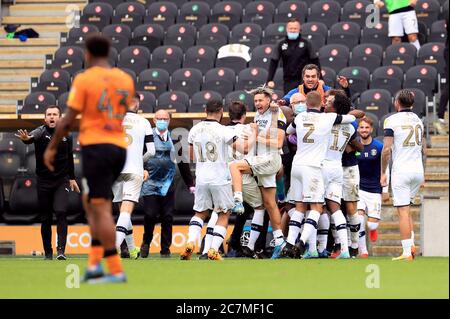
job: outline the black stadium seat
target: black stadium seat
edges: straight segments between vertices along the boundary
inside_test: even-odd
[[[437,91],[437,71],[435,67],[427,65],[418,65],[409,69],[405,74],[404,88],[416,88],[420,89],[424,92],[427,97],[431,98]]]
[[[137,91],[145,91],[154,94],[157,98],[161,94],[167,91],[170,79],[170,75],[166,70],[157,68],[149,69],[142,71],[139,75],[139,80],[136,87]]]
[[[46,92],[35,92],[31,93],[25,98],[23,107],[21,111],[22,114],[43,114],[46,107],[50,105],[56,105],[56,99],[54,95],[50,93]]]
[[[346,45],[350,49],[358,45],[360,37],[360,26],[353,22],[339,22],[331,26],[329,35],[327,41],[328,44],[339,44]]]
[[[327,45],[322,47],[319,51],[319,55],[320,65],[323,66],[329,67],[338,72],[343,68],[347,67],[350,53],[349,48],[343,45],[337,44]]]
[[[242,44],[247,46],[252,49],[259,45],[261,41],[262,33],[262,29],[258,24],[252,23],[243,23],[236,25],[232,28],[231,35],[229,43],[232,44]]]
[[[307,18],[307,22],[321,22],[325,24],[329,28],[334,24],[338,22],[340,17],[341,7],[339,3],[335,1],[331,0],[324,0],[322,1],[315,1],[311,4],[310,9],[310,13]]]
[[[203,75],[199,70],[192,68],[182,68],[177,70],[172,74],[172,78],[171,82],[169,86],[169,90],[185,92],[190,96],[199,91],[200,91],[203,80]]]
[[[259,86],[265,84],[268,76],[267,70],[260,68],[248,68],[239,72],[238,76],[238,80],[236,86],[236,90],[244,90],[249,91]]]
[[[147,48],[152,52],[156,48],[162,45],[164,37],[164,29],[161,25],[157,24],[145,24],[141,25],[134,29],[132,38],[130,42],[131,45],[138,45],[143,46]]]
[[[372,113],[380,117],[394,110],[392,106],[392,97],[389,91],[382,89],[370,89],[372,90],[367,90],[362,93],[359,100],[358,109],[363,111]]]
[[[425,23],[425,24],[428,28],[431,27],[432,23],[438,20],[439,16],[441,10],[439,2],[435,0],[418,0],[415,9],[418,21],[421,22]]]
[[[113,7],[109,3],[103,2],[96,3],[90,3],[86,5],[81,16],[80,21],[81,24],[90,24],[94,25],[100,29],[103,29],[105,26],[110,24],[113,14]]]
[[[224,96],[233,91],[235,85],[236,79],[236,75],[233,69],[227,68],[216,68],[210,70],[206,72],[204,82],[202,88],[204,90],[208,90],[215,91]]]
[[[240,2],[234,1],[221,1],[213,6],[212,10],[212,14],[210,22],[215,23],[220,23],[224,24],[231,29],[235,25],[240,23],[242,15],[243,8]]]
[[[36,177],[29,175],[20,176],[15,179],[11,188],[9,199],[9,207],[10,209],[8,213],[4,213],[3,217],[8,224],[19,223],[25,223],[29,224],[36,221],[39,214],[39,206],[37,190],[37,184]]]
[[[383,65],[394,65],[399,67],[405,72],[413,66],[414,67],[417,54],[417,50],[415,46],[409,43],[401,43],[397,44],[393,44],[388,47],[385,52],[385,56],[383,60]]]
[[[187,23],[199,28],[204,25],[208,23],[211,14],[211,10],[209,4],[203,1],[191,1],[183,4],[180,9],[180,13],[177,19],[177,23]]]
[[[155,95],[147,91],[136,91],[139,96],[140,104],[140,108],[139,113],[153,113],[156,105],[156,99]]]
[[[353,97],[354,96],[359,93],[366,91],[369,85],[370,79],[370,74],[369,70],[363,67],[348,67],[343,69],[338,72],[338,76],[344,76],[348,79],[350,91]]]
[[[447,38],[447,28],[445,20],[438,20],[440,21],[435,21],[432,25],[430,29],[430,34],[428,38],[429,43],[430,42],[441,42],[445,43],[445,42]]]
[[[164,40],[164,45],[174,45],[180,47],[184,53],[187,49],[195,44],[196,36],[197,32],[195,26],[188,24],[176,24],[171,26],[167,29],[166,34]]]
[[[128,2],[119,4],[115,9],[115,13],[112,19],[112,24],[123,24],[128,25],[132,29],[133,29],[142,24],[144,17],[146,13],[146,10],[144,5],[138,2],[134,1],[135,2]]]
[[[361,44],[369,43],[378,44],[384,49],[385,49],[391,44],[391,40],[388,36],[388,23],[384,21],[380,21],[380,23],[376,24],[375,27],[364,27],[362,31],[361,41],[360,39]]]
[[[215,49],[211,47],[204,45],[194,46],[189,48],[186,52],[184,58],[183,64],[183,68],[195,68],[199,70],[204,74],[210,69],[214,68],[215,61],[217,53]]]
[[[350,61],[349,62],[349,66],[360,66],[365,67],[371,72],[372,72],[381,65],[382,60],[383,56],[383,49],[380,45],[376,44],[361,44],[353,48]]]
[[[253,96],[251,95],[245,91],[241,90],[237,90],[229,93],[225,96],[225,106],[224,110],[227,111],[228,109],[229,104],[234,101],[240,101],[244,103],[247,107],[247,110],[251,112],[255,110]]]
[[[322,79],[324,80],[325,84],[331,87],[335,87],[336,83],[336,71],[328,67],[322,66],[321,67],[321,71]]]
[[[178,112],[183,113],[187,112],[189,105],[189,96],[185,92],[175,91],[166,92],[161,95],[158,99],[158,104],[155,110],[156,111],[161,109],[165,109],[169,112]]]
[[[310,42],[313,51],[318,57],[318,53],[321,47],[325,45],[328,33],[328,29],[325,24],[318,22],[314,22],[310,23],[306,23],[302,25],[302,36]]]
[[[370,83],[370,89],[385,89],[389,91],[391,95],[395,95],[402,87],[404,78],[404,73],[402,69],[396,66],[382,66],[375,69],[372,73],[372,79]]]
[[[65,45],[74,46],[84,47],[85,38],[90,34],[93,33],[99,32],[99,30],[95,25],[89,24],[83,24],[78,28],[74,28],[70,29],[70,30],[67,37]]]
[[[229,28],[225,25],[220,23],[213,23],[202,26],[199,30],[197,41],[197,45],[206,45],[211,47],[217,50],[228,43],[230,32]]]
[[[62,69],[67,71],[72,75],[79,71],[83,69],[84,61],[84,54],[83,50],[79,47],[75,46],[66,46],[58,49],[55,53],[54,58],[50,65],[47,65],[47,69]]]
[[[167,70],[171,74],[176,70],[180,68],[182,64],[183,54],[182,49],[177,46],[170,45],[172,46],[161,46],[157,48],[153,51],[151,60],[150,65],[151,68],[159,68]]]
[[[340,19],[342,21],[348,21],[356,23],[361,27],[364,27],[366,24],[366,20],[368,13],[366,12],[366,8],[373,3],[365,0],[353,0],[351,1],[346,1],[343,7],[343,12]]]
[[[129,46],[125,48],[120,52],[120,59],[119,57],[118,67],[123,68],[127,68],[133,70],[137,74],[143,70],[148,69],[151,57],[150,51],[146,47],[140,46]]]
[[[251,53],[251,59],[249,63],[249,67],[259,67],[264,68],[268,70],[270,63],[272,57],[274,53],[275,46],[273,45],[263,44],[265,45],[260,45],[254,48]]]
[[[444,56],[444,43],[427,43],[422,45],[418,52],[418,55],[416,63],[419,64],[434,66],[439,73],[444,74],[446,66],[446,62]]]
[[[67,71],[58,69],[53,69],[51,70],[46,70],[42,73],[36,86],[37,87],[32,87],[32,91],[34,92],[38,91],[47,92],[52,94],[56,97],[68,91],[71,83],[71,76]]]
[[[67,102],[69,94],[69,92],[66,92],[57,97],[57,105],[62,109],[60,110],[64,113],[66,111],[67,107]]]
[[[178,14],[178,10],[177,6],[173,3],[169,1],[160,1],[154,2],[147,8],[147,15],[144,19],[144,23],[155,24],[159,24],[166,29],[175,23],[176,18]]]
[[[128,1],[126,0],[94,0],[89,2],[98,3],[106,3],[110,4],[113,8],[115,8],[124,2]]]
[[[308,8],[307,4],[303,1],[297,1],[283,1],[278,5],[277,12],[274,16],[274,23],[286,23],[290,19],[295,18],[299,20],[302,24],[306,21],[306,17],[308,12]]]
[[[266,44],[277,45],[279,41],[283,40],[286,36],[286,23],[275,23],[268,25],[264,30],[264,35],[262,39],[262,44]]]
[[[273,17],[275,13],[275,7],[273,3],[268,1],[260,0],[256,0],[258,1],[253,1],[248,3],[245,7],[245,13],[242,19],[243,22],[249,23],[253,23],[258,24],[262,28],[269,24],[273,22]]]
[[[191,112],[205,112],[206,103],[213,100],[222,101],[222,97],[218,92],[212,91],[199,91],[201,92],[197,92],[192,96],[191,100],[191,104],[188,111]]]
[[[131,28],[127,25],[123,24],[112,24],[107,26],[102,30],[102,34],[109,37],[111,40],[112,46],[119,52],[128,47],[132,36],[132,32]]]

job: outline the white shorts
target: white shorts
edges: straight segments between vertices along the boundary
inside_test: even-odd
[[[296,202],[311,203],[324,203],[324,193],[325,193],[323,177],[322,173],[322,169],[318,167],[306,166],[301,166],[293,165],[291,173],[291,187],[290,191],[291,193],[290,198]]]
[[[381,213],[382,195],[378,193],[374,193],[368,192],[361,190],[359,190],[359,200],[357,204],[357,209],[360,210],[364,211],[367,213],[368,217],[373,218],[380,220],[381,218]]]
[[[354,165],[356,166],[343,167],[343,182],[342,187],[343,185],[342,198],[343,200],[349,202],[358,202],[359,183],[360,179],[359,169],[358,165]]]
[[[295,206],[295,201],[293,197],[292,184],[288,191],[286,195],[286,202],[290,203],[288,204],[294,204]]]
[[[321,168],[324,181],[325,195],[324,195],[326,199],[331,200],[341,205],[341,200],[343,189],[343,171],[342,167],[335,167],[325,166]]]
[[[257,177],[258,182],[258,186],[261,186],[265,188],[276,188],[276,175],[282,166],[281,156],[277,152],[272,154],[257,156],[252,156],[245,159],[248,163],[251,168],[253,175]]]
[[[392,172],[391,178],[391,182],[393,197],[393,205],[396,207],[406,206],[411,204],[414,198],[418,192],[420,187],[424,180],[424,176],[423,172]]]
[[[112,187],[113,195],[114,195],[113,202],[131,201],[138,204],[140,195],[143,182],[143,176],[135,174],[128,173],[124,173],[119,175],[119,176],[115,182]]]
[[[234,207],[234,201],[233,197],[231,184],[219,185],[210,185],[206,184],[204,185],[197,185],[196,187],[193,210],[197,212],[201,212],[209,210],[213,210],[219,212],[226,212],[230,210]]]
[[[262,206],[263,205],[261,192],[256,181],[252,176],[248,174],[244,174],[243,177],[243,189],[242,187],[243,195],[243,201],[245,202],[253,208],[257,208]]]
[[[412,11],[398,13],[389,15],[388,26],[388,37],[401,37],[405,34],[409,35],[410,34],[416,34],[419,32],[418,27],[418,22],[416,13],[413,9]]]

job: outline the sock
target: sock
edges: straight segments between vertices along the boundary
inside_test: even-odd
[[[311,210],[305,222],[303,231],[300,240],[304,243],[306,243],[312,233],[317,231],[317,223],[320,217],[320,213],[314,210]]]
[[[413,245],[413,241],[411,239],[407,239],[405,240],[401,240],[402,245],[403,249],[403,256],[411,256],[411,246]]]
[[[104,253],[104,249],[101,245],[100,241],[96,239],[92,239],[91,242],[91,248],[88,257],[88,268],[95,268],[101,261],[103,257]]]
[[[359,241],[358,242],[359,249],[359,253],[362,254],[368,253],[367,248],[366,238],[365,223],[365,219],[363,215],[359,215],[358,213],[358,217],[360,221]]]
[[[308,239],[308,251],[312,253],[317,252],[317,230],[315,231],[313,231]]]
[[[318,223],[317,240],[318,238],[318,248],[317,248],[319,253],[323,252],[326,248],[328,239],[328,233],[330,226],[330,222],[328,214],[325,213],[320,216]]]
[[[291,219],[292,217],[292,215],[296,209],[294,208],[296,207],[292,208],[288,211],[288,215]]]
[[[218,213],[213,211],[208,222],[207,227],[205,239],[204,246],[202,254],[206,254],[211,247],[212,242],[213,238],[214,228],[217,222],[218,217]]]
[[[202,219],[198,217],[194,216],[193,216],[190,221],[188,231],[188,242],[191,242],[196,243],[199,237],[204,223]]]
[[[360,232],[360,223],[359,214],[355,213],[354,215],[350,215],[348,216],[349,220],[350,236],[351,242],[351,248],[356,249],[358,248],[358,244]]]
[[[284,202],[286,196],[285,191],[285,181],[284,176],[280,176],[282,177],[276,180],[276,194],[278,201]]]
[[[120,250],[120,246],[125,238],[128,230],[131,224],[131,217],[129,213],[125,212],[121,212],[118,219],[116,227],[116,247]]]
[[[336,227],[332,219],[331,222],[330,226],[334,240],[335,244],[340,244],[340,242],[339,238],[337,234]]]
[[[347,239],[347,247],[350,247],[351,243],[351,233],[348,221],[346,218],[346,223]]]
[[[242,203],[243,201],[243,197],[242,192],[234,192],[234,198],[235,202],[238,202]]]
[[[135,245],[133,234],[133,228],[132,228],[127,231],[125,239],[127,246],[129,250],[135,249],[136,246]]]
[[[289,230],[287,240],[287,242],[293,245],[295,245],[297,239],[301,229],[303,218],[304,220],[304,213],[296,210],[295,208],[291,215],[291,218],[289,224]]]
[[[216,225],[214,228],[213,233],[213,237],[211,245],[211,249],[213,249],[216,251],[218,251],[220,247],[224,240],[226,233],[226,227],[220,225]]]
[[[417,40],[413,42],[409,42],[412,44],[416,47],[417,50],[419,50],[421,46],[419,40]]]
[[[411,236],[412,244],[414,247],[414,231],[411,231]]]
[[[263,209],[255,209],[254,212],[252,220],[249,241],[247,245],[251,250],[254,250],[255,244],[259,236],[263,229],[264,219],[265,210]]]
[[[118,254],[116,249],[115,248],[110,250],[105,250],[104,256],[106,260],[106,262],[109,272],[113,275],[118,274],[123,272],[123,269],[120,257]]]
[[[279,246],[279,245],[283,244],[284,241],[284,237],[282,232],[281,229],[276,229],[278,230],[273,230],[273,236],[275,240],[275,246]]]
[[[347,226],[346,228],[347,223],[345,218],[341,210],[339,210],[334,213],[331,216],[336,226],[336,230],[341,246],[341,251],[344,252],[348,251],[348,243]]]
[[[367,224],[369,230],[372,231],[377,229],[378,227],[378,222],[372,222],[368,221]]]

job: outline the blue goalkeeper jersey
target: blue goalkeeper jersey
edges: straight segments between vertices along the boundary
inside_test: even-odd
[[[377,140],[373,139],[371,144],[364,146],[364,150],[361,152],[357,152],[356,156],[358,163],[360,175],[360,189],[367,192],[374,193],[382,193],[382,187],[380,183],[381,171],[381,155],[383,147],[383,143]]]

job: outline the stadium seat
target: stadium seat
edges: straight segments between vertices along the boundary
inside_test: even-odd
[[[276,14],[274,16],[274,23],[286,23],[290,19],[295,18],[299,20],[302,24],[306,21],[306,17],[308,12],[308,8],[307,4],[303,1],[297,1],[284,1],[279,4],[277,10]]]
[[[360,97],[358,105],[358,109],[365,112],[369,112],[376,115],[376,116],[381,117],[389,112],[394,110],[392,106],[392,97],[389,91],[382,89],[373,89],[369,90],[363,91]]]
[[[127,2],[119,4],[115,9],[114,17],[113,15],[112,20],[112,24],[124,24],[129,26],[133,31],[137,26],[142,25],[144,17],[146,13],[146,10],[144,5],[138,2],[134,1],[135,2]]]
[[[99,3],[89,3],[84,7],[82,15],[80,19],[80,24],[90,24],[95,25],[99,29],[103,29],[105,26],[110,24],[113,14],[113,8],[110,4],[105,2]]]
[[[169,1],[159,1],[151,4],[148,8],[147,16],[144,19],[144,23],[155,24],[160,24],[165,29],[174,24],[178,13],[177,5]]]
[[[184,113],[188,111],[189,105],[189,96],[185,92],[175,91],[170,92],[166,92],[160,95],[158,99],[158,104],[154,111],[156,111],[161,109],[165,109],[169,112],[177,112]]]
[[[45,92],[51,93],[56,97],[60,96],[61,94],[67,92],[70,86],[71,82],[71,77],[68,71],[57,69],[51,70],[46,70],[42,73],[36,86],[32,86],[32,92],[40,91]]]
[[[239,91],[235,91],[228,93],[225,97],[225,106],[224,110],[227,111],[229,106],[231,102],[236,101],[240,101],[244,103],[247,107],[248,112],[253,112],[255,109],[253,96],[248,93],[247,92],[242,90],[237,90]]]
[[[39,214],[39,205],[37,191],[37,184],[36,177],[29,175],[20,176],[15,179],[12,185],[9,200],[9,212],[3,214],[3,217],[8,224],[21,223],[32,223],[36,221]]]
[[[424,92],[419,88],[406,88],[412,91],[414,95],[414,103],[412,111],[415,113],[420,117],[422,117],[426,115],[425,109],[427,105],[427,98]]]
[[[68,71],[72,75],[79,71],[83,69],[84,59],[84,51],[80,47],[74,46],[66,46],[58,49],[55,53],[54,58],[50,65],[47,65],[47,69],[62,69]]]
[[[232,29],[231,36],[229,42],[231,44],[242,44],[247,46],[252,49],[259,45],[261,41],[262,33],[262,29],[258,24],[252,23],[243,23],[235,25]]]
[[[421,22],[425,23],[425,24],[428,28],[431,27],[432,23],[438,20],[439,16],[441,10],[439,2],[435,0],[418,0],[415,9],[418,21]]]
[[[66,92],[58,96],[57,100],[57,104],[61,109],[62,112],[65,112],[67,108],[67,102],[69,94],[69,92]]]
[[[278,100],[282,99],[285,94],[284,93],[282,90],[275,90],[277,89],[273,90],[272,96],[272,100],[274,101],[278,101]]]
[[[258,67],[263,68],[267,70],[269,69],[270,62],[272,57],[274,53],[275,46],[274,45],[270,45],[266,44],[268,45],[260,45],[254,48],[251,53],[251,59],[249,63],[249,67]]]
[[[348,79],[350,91],[353,97],[359,93],[359,94],[367,90],[370,80],[370,74],[369,70],[363,67],[348,67],[339,71],[338,74],[340,76],[344,76]]]
[[[307,22],[320,22],[325,24],[329,29],[333,24],[338,23],[341,11],[341,7],[339,3],[335,1],[331,0],[324,0],[322,1],[315,1],[311,4],[310,8],[310,12],[307,18]]]
[[[269,25],[265,28],[261,43],[263,44],[267,44],[276,45],[282,40],[286,38],[286,23],[274,23]]]
[[[172,79],[169,86],[169,90],[175,91],[179,91],[187,93],[189,97],[190,96],[199,91],[200,91],[202,82],[203,82],[203,77],[202,72],[198,70],[193,68],[184,68],[176,70],[172,75]]]
[[[352,1],[345,1],[345,4],[343,4],[343,10],[342,14],[340,18],[341,21],[348,21],[353,22],[357,24],[362,28],[366,25],[366,19],[368,14],[366,12],[366,8],[373,3],[365,0],[354,0]]]
[[[301,27],[302,37],[306,38],[310,43],[313,51],[318,57],[318,53],[321,47],[325,45],[328,34],[328,29],[325,24],[317,22],[313,22],[311,23],[306,23]]]
[[[435,67],[428,65],[418,65],[409,69],[405,74],[405,80],[403,86],[405,88],[416,88],[420,89],[424,92],[427,97],[432,98],[435,92],[437,92],[437,71]]]
[[[220,2],[222,0],[203,0],[201,1],[206,3],[211,7]],[[249,0],[245,0],[247,1]]]
[[[197,32],[195,26],[188,24],[177,24],[170,26],[167,30],[164,40],[164,45],[172,45],[180,47],[184,53],[189,47],[194,46]]]
[[[445,20],[440,20],[434,22],[431,27],[430,32],[428,39],[429,42],[440,42],[445,43],[447,38],[447,28]]]
[[[372,79],[370,83],[370,89],[384,89],[388,90],[393,97],[402,87],[404,77],[404,73],[402,69],[396,66],[382,66],[375,69],[372,73]]]
[[[127,1],[125,0],[94,0],[89,2],[98,3],[106,3],[110,4],[113,8],[115,8],[121,4]]]
[[[132,38],[130,42],[131,45],[139,45],[148,48],[151,52],[158,47],[162,45],[164,37],[164,29],[161,25],[157,24],[145,24],[141,25],[134,29]]]
[[[34,144],[30,144],[29,146],[33,146],[28,148],[24,158],[24,167],[27,173],[30,174],[34,175],[35,174],[36,166],[36,160],[35,155]]]
[[[275,13],[275,7],[273,3],[268,1],[261,0],[257,0],[248,3],[245,7],[245,13],[242,18],[242,21],[248,23],[253,23],[258,24],[262,28],[273,22],[273,17]]]
[[[330,44],[332,45],[327,45],[320,48],[319,53],[319,58],[321,67],[325,66],[331,68],[337,72],[346,67],[347,67],[350,53],[349,48],[343,45],[337,44]]]
[[[336,83],[336,71],[328,67],[322,66],[321,67],[321,72],[322,78],[326,85],[330,86],[331,87],[335,87]]]
[[[113,47],[119,52],[128,47],[132,36],[131,28],[127,25],[123,24],[112,24],[107,26],[102,30],[102,34],[110,38]]]
[[[156,97],[163,93],[167,91],[170,79],[170,75],[166,70],[158,68],[149,69],[142,71],[139,75],[139,79],[136,88],[139,91],[143,91],[151,93]]]
[[[210,21],[213,23],[221,23],[226,25],[230,29],[235,25],[240,23],[242,15],[243,8],[240,2],[234,1],[223,1],[214,5],[212,9],[212,15]]]
[[[216,68],[210,70],[206,72],[204,82],[201,89],[205,90],[216,91],[222,96],[226,96],[230,92],[234,90],[236,79],[236,75],[233,69],[227,68]]]
[[[213,100],[222,101],[222,96],[217,92],[207,90],[209,91],[203,91],[197,92],[192,96],[191,100],[191,104],[189,108],[188,112],[205,112],[206,103]]]
[[[108,57],[109,62],[112,66],[116,66],[118,61],[119,55],[117,49],[111,46],[109,54],[109,59]]]
[[[426,43],[419,49],[416,63],[421,64],[434,66],[439,73],[444,74],[446,66],[446,62],[444,56],[444,43]]]
[[[284,90],[284,85],[283,87],[284,81],[283,77],[284,75],[283,69],[282,67],[278,67],[276,70],[273,80],[273,81],[275,85],[274,89],[279,90]]]
[[[384,50],[391,44],[391,40],[388,36],[388,22],[382,21],[373,28],[368,27],[364,27],[362,31],[362,35],[360,41],[361,44],[371,43],[372,44],[376,44],[380,45]]]
[[[217,50],[228,43],[230,32],[229,28],[225,25],[220,23],[213,23],[202,26],[199,30],[197,41],[197,45],[206,45],[211,47]]]
[[[376,68],[380,67],[382,61],[383,55],[383,49],[380,45],[376,44],[361,44],[355,47],[354,47],[352,51],[351,58],[349,61],[349,66],[361,66],[367,68],[372,73]]]
[[[370,118],[373,122],[373,130],[372,137],[375,137],[383,133],[381,132],[380,128],[380,124],[378,116],[370,112],[365,112],[365,117],[366,117]]]
[[[25,156],[27,148],[27,145],[25,144],[13,134],[16,134],[12,132],[4,132],[0,134],[0,152],[14,152],[18,154],[22,160]]]
[[[120,52],[120,56],[118,64],[118,67],[123,68],[127,68],[133,70],[137,74],[143,70],[148,69],[151,58],[151,55],[149,50],[145,47],[141,46],[130,46],[125,48]]]
[[[43,114],[46,107],[50,105],[56,105],[56,99],[54,95],[50,93],[46,92],[35,92],[31,93],[25,98],[23,107],[20,111],[21,114]]]
[[[239,72],[238,76],[238,80],[236,86],[236,90],[244,90],[249,91],[259,86],[265,84],[268,76],[267,70],[260,68],[248,68]]]
[[[151,68],[161,68],[167,70],[171,74],[176,70],[180,68],[182,64],[183,54],[182,49],[177,46],[160,46],[153,51],[151,60],[150,65]]]
[[[84,24],[77,28],[71,28],[67,36],[66,43],[63,45],[84,47],[85,43],[85,39],[89,34],[99,32],[99,30],[95,25],[89,24]]]
[[[181,7],[180,13],[177,19],[177,23],[185,23],[190,24],[198,28],[208,23],[211,13],[210,5],[203,1],[192,1],[184,3]]]
[[[204,74],[210,69],[214,68],[215,61],[217,53],[215,49],[211,47],[203,45],[194,46],[189,48],[186,52],[184,58],[183,64],[183,68],[195,68],[199,70]]]
[[[225,67],[233,69],[237,73],[246,68],[247,66],[247,62],[251,59],[250,57],[249,50],[250,48],[244,45],[236,44],[230,44],[219,49],[218,55],[216,61],[216,67]]]
[[[387,47],[383,61],[384,66],[390,65],[394,65],[399,67],[405,72],[413,66],[414,67],[417,54],[417,50],[415,46],[409,43],[400,43],[398,44],[393,44]]]
[[[358,45],[360,37],[360,33],[361,33],[359,25],[353,22],[338,22],[331,27],[329,35],[327,40],[327,44],[339,44],[346,45],[350,49]]]
[[[139,96],[140,104],[139,114],[140,113],[153,113],[156,105],[156,98],[154,94],[147,91],[136,91]]]
[[[439,17],[439,19],[445,19],[447,18],[448,20],[449,14],[449,0],[446,0],[443,5],[442,7],[442,11]]]
[[[128,68],[123,67],[119,69],[121,70],[129,75],[133,80],[136,85],[137,81],[137,77],[136,72]]]

